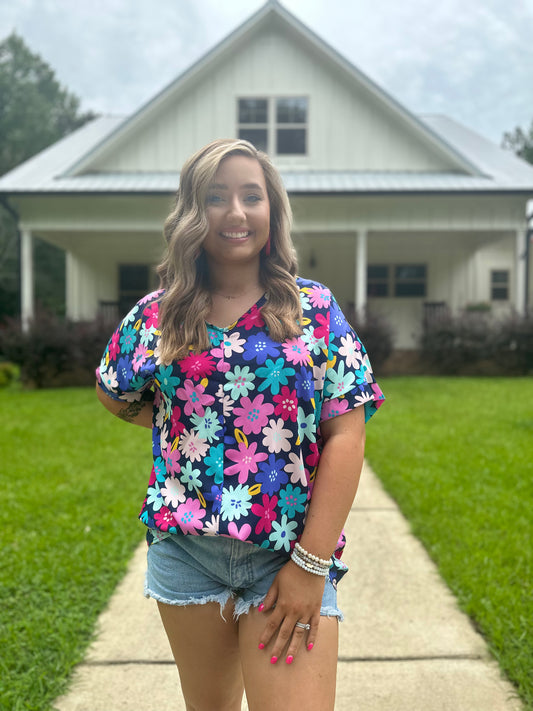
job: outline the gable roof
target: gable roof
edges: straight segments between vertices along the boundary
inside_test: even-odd
[[[114,149],[118,142],[134,132],[138,127],[147,123],[178,95],[212,67],[221,62],[224,56],[234,51],[237,46],[243,44],[269,24],[277,22],[294,34],[298,39],[308,43],[313,49],[335,65],[336,69],[346,74],[350,81],[363,87],[371,96],[397,119],[416,133],[430,145],[432,149],[443,156],[456,170],[472,175],[481,175],[480,170],[430,127],[422,122],[391,96],[282,6],[277,0],[268,0],[260,9],[179,76],[165,88],[120,124],[107,136],[84,156],[80,156],[76,162],[66,171],[65,175],[73,176],[89,172],[96,162]]]

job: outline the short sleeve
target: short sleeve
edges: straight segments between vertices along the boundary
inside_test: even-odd
[[[363,344],[344,316],[335,299],[332,296],[329,311],[329,326],[328,359],[324,384],[324,397],[321,415],[321,421],[343,414],[361,405],[365,407],[365,421],[368,421],[381,405],[385,398],[374,376],[369,357]]]
[[[157,291],[146,296],[137,303],[124,318],[109,340],[96,373],[97,381],[106,394],[113,399],[130,401],[140,399],[142,392],[152,386],[156,364],[156,357],[154,353],[157,347],[159,334],[158,327],[158,298],[163,292]]]

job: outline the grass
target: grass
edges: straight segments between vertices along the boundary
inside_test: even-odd
[[[492,652],[509,678],[515,685],[527,709],[533,708],[533,378],[510,379],[432,378],[386,378],[382,384],[388,401],[369,426],[367,456],[375,471],[411,523],[413,532],[424,544],[462,607],[485,637]]]
[[[8,711],[45,711],[65,688],[71,668],[82,659],[97,617],[117,584],[136,545],[143,539],[143,526],[135,519],[144,494],[150,463],[150,432],[126,425],[106,413],[90,389],[64,390],[24,392],[0,389],[0,488],[1,492],[0,527],[2,538],[0,555],[0,709]]]

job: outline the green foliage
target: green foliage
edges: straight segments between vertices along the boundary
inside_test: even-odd
[[[435,378],[390,378],[381,383],[388,401],[368,427],[367,455],[372,466],[411,523],[413,531],[423,542],[460,604],[483,634],[502,668],[514,683],[528,709],[533,709],[533,636],[529,633],[533,628],[533,412],[533,378]]]
[[[144,528],[137,520],[150,468],[150,434],[148,430],[123,423],[108,414],[96,399],[93,389],[56,391],[0,391],[0,487],[2,491],[0,570],[0,710],[47,711],[56,697],[64,692],[70,671],[82,658],[92,635],[95,622],[124,572],[127,561],[144,534]]]
[[[526,161],[533,164],[533,121],[532,121],[528,131],[524,132],[521,127],[517,127],[511,132],[505,132],[502,141],[502,147],[512,151],[521,158]]]

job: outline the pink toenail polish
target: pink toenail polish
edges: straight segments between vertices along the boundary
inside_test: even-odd
[[[279,659],[275,656],[272,656],[270,662],[271,664],[275,664],[278,660]]]
[[[293,662],[294,658],[292,655],[288,655],[286,659],[286,663],[290,665]]]
[[[265,604],[261,603],[260,604],[258,607],[258,611],[261,612],[264,610],[264,605]]]
[[[260,644],[259,642],[258,648],[261,650],[265,648],[265,645],[261,642]]]

